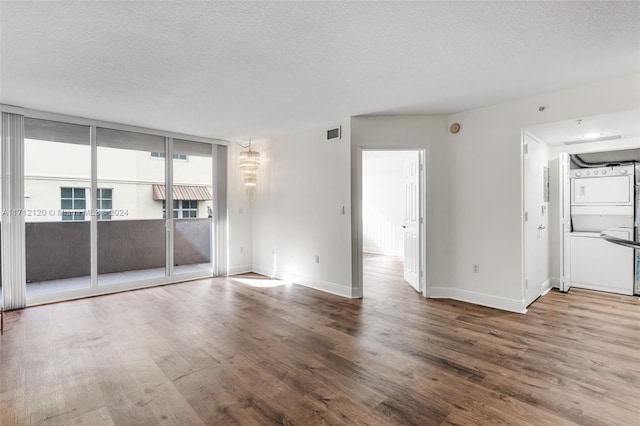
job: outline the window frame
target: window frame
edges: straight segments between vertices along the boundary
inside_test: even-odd
[[[61,220],[65,222],[69,222],[88,221],[86,212],[90,210],[91,192],[91,188],[83,187],[66,187],[60,187],[60,204]],[[98,188],[97,191],[96,203],[97,203],[96,213],[98,220],[112,220],[113,204],[113,200],[114,188]],[[85,208],[76,208],[75,204],[77,199],[77,201],[83,200]],[[63,201],[71,201],[73,208],[63,208]],[[84,190],[84,197],[76,197],[76,190]],[[64,197],[63,191],[67,189],[71,190],[71,197]],[[102,208],[105,201],[111,201],[111,208]],[[103,190],[111,191],[110,197],[103,197]]]
[[[176,219],[192,218],[194,219],[198,218],[198,207],[199,209],[198,200],[173,200],[173,218]],[[166,200],[162,200],[162,205],[163,219],[166,219]],[[185,202],[187,202],[189,206],[185,207]],[[190,214],[185,217],[185,212]],[[191,213],[195,213],[192,217]]]
[[[114,188],[97,188],[97,194],[96,201],[97,205],[96,212],[98,220],[112,220],[113,214],[113,202]],[[109,208],[105,208],[104,205],[105,201],[109,201],[112,206]],[[110,197],[103,197],[104,192],[102,191],[110,191]]]
[[[154,160],[163,160],[166,158],[166,154],[164,152],[152,151],[150,153],[150,158]],[[188,155],[184,154],[177,154],[173,153],[173,159],[177,161],[183,161],[187,162],[188,160]]]
[[[87,202],[90,198],[89,189],[85,187],[64,187],[60,186],[60,204],[61,220],[65,222],[71,222],[86,221]],[[64,190],[67,189],[71,191],[71,197],[64,197]],[[71,201],[71,208],[64,208],[64,201]],[[76,192],[81,190],[85,193],[83,197],[76,196]],[[76,207],[76,203],[81,201],[85,204],[83,208]]]

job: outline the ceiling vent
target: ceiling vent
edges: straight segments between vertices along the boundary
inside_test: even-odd
[[[595,142],[622,139],[622,135],[611,135],[609,136],[605,136],[593,138],[586,139],[582,139],[570,141],[566,141],[565,140],[564,145],[572,145],[588,143]]]
[[[327,131],[327,140],[341,139],[341,126],[339,126],[339,127],[331,129]]]

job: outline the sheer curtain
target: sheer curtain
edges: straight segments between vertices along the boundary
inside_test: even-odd
[[[24,227],[25,218],[23,213],[24,205],[24,183],[22,178],[24,163],[24,116],[10,113],[2,112],[2,158],[1,162],[2,170],[1,196],[2,204],[1,232],[2,254],[2,302],[5,310],[24,308],[26,304],[26,274],[23,254],[25,250]]]

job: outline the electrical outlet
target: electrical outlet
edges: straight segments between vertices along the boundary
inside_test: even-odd
[[[479,264],[474,264],[473,267],[473,273],[479,273],[480,271],[480,269]]]
[[[316,255],[316,263],[318,264],[320,263],[320,259],[319,255]]]

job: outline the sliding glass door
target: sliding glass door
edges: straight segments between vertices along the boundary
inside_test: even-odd
[[[24,159],[24,212],[13,212],[24,215],[25,222],[26,296],[30,297],[86,289],[91,286],[90,273],[90,225],[86,214],[91,208],[91,166],[90,127],[86,126],[39,119],[25,118]]]
[[[173,173],[172,207],[173,227],[173,274],[178,275],[198,272],[212,274],[213,266],[212,260],[214,246],[212,242],[213,232],[213,188],[212,183],[213,175],[212,152],[212,145],[198,142],[174,139],[173,144],[172,169]]]
[[[96,189],[97,261],[98,285],[102,286],[143,281],[149,282],[167,275],[166,265],[167,251],[167,231],[163,211],[163,203],[155,197],[155,188],[166,184],[165,137],[133,132],[102,128],[98,127],[97,132],[97,184]]]
[[[8,113],[0,106],[10,126],[3,126],[2,143],[2,200],[10,210],[2,216],[0,242],[11,250],[3,250],[2,268],[7,272],[6,284],[0,278],[0,300],[13,309],[35,304],[207,277],[225,272],[225,245],[215,239],[225,240],[226,208],[226,148],[211,140],[188,140],[169,133],[15,108]]]

